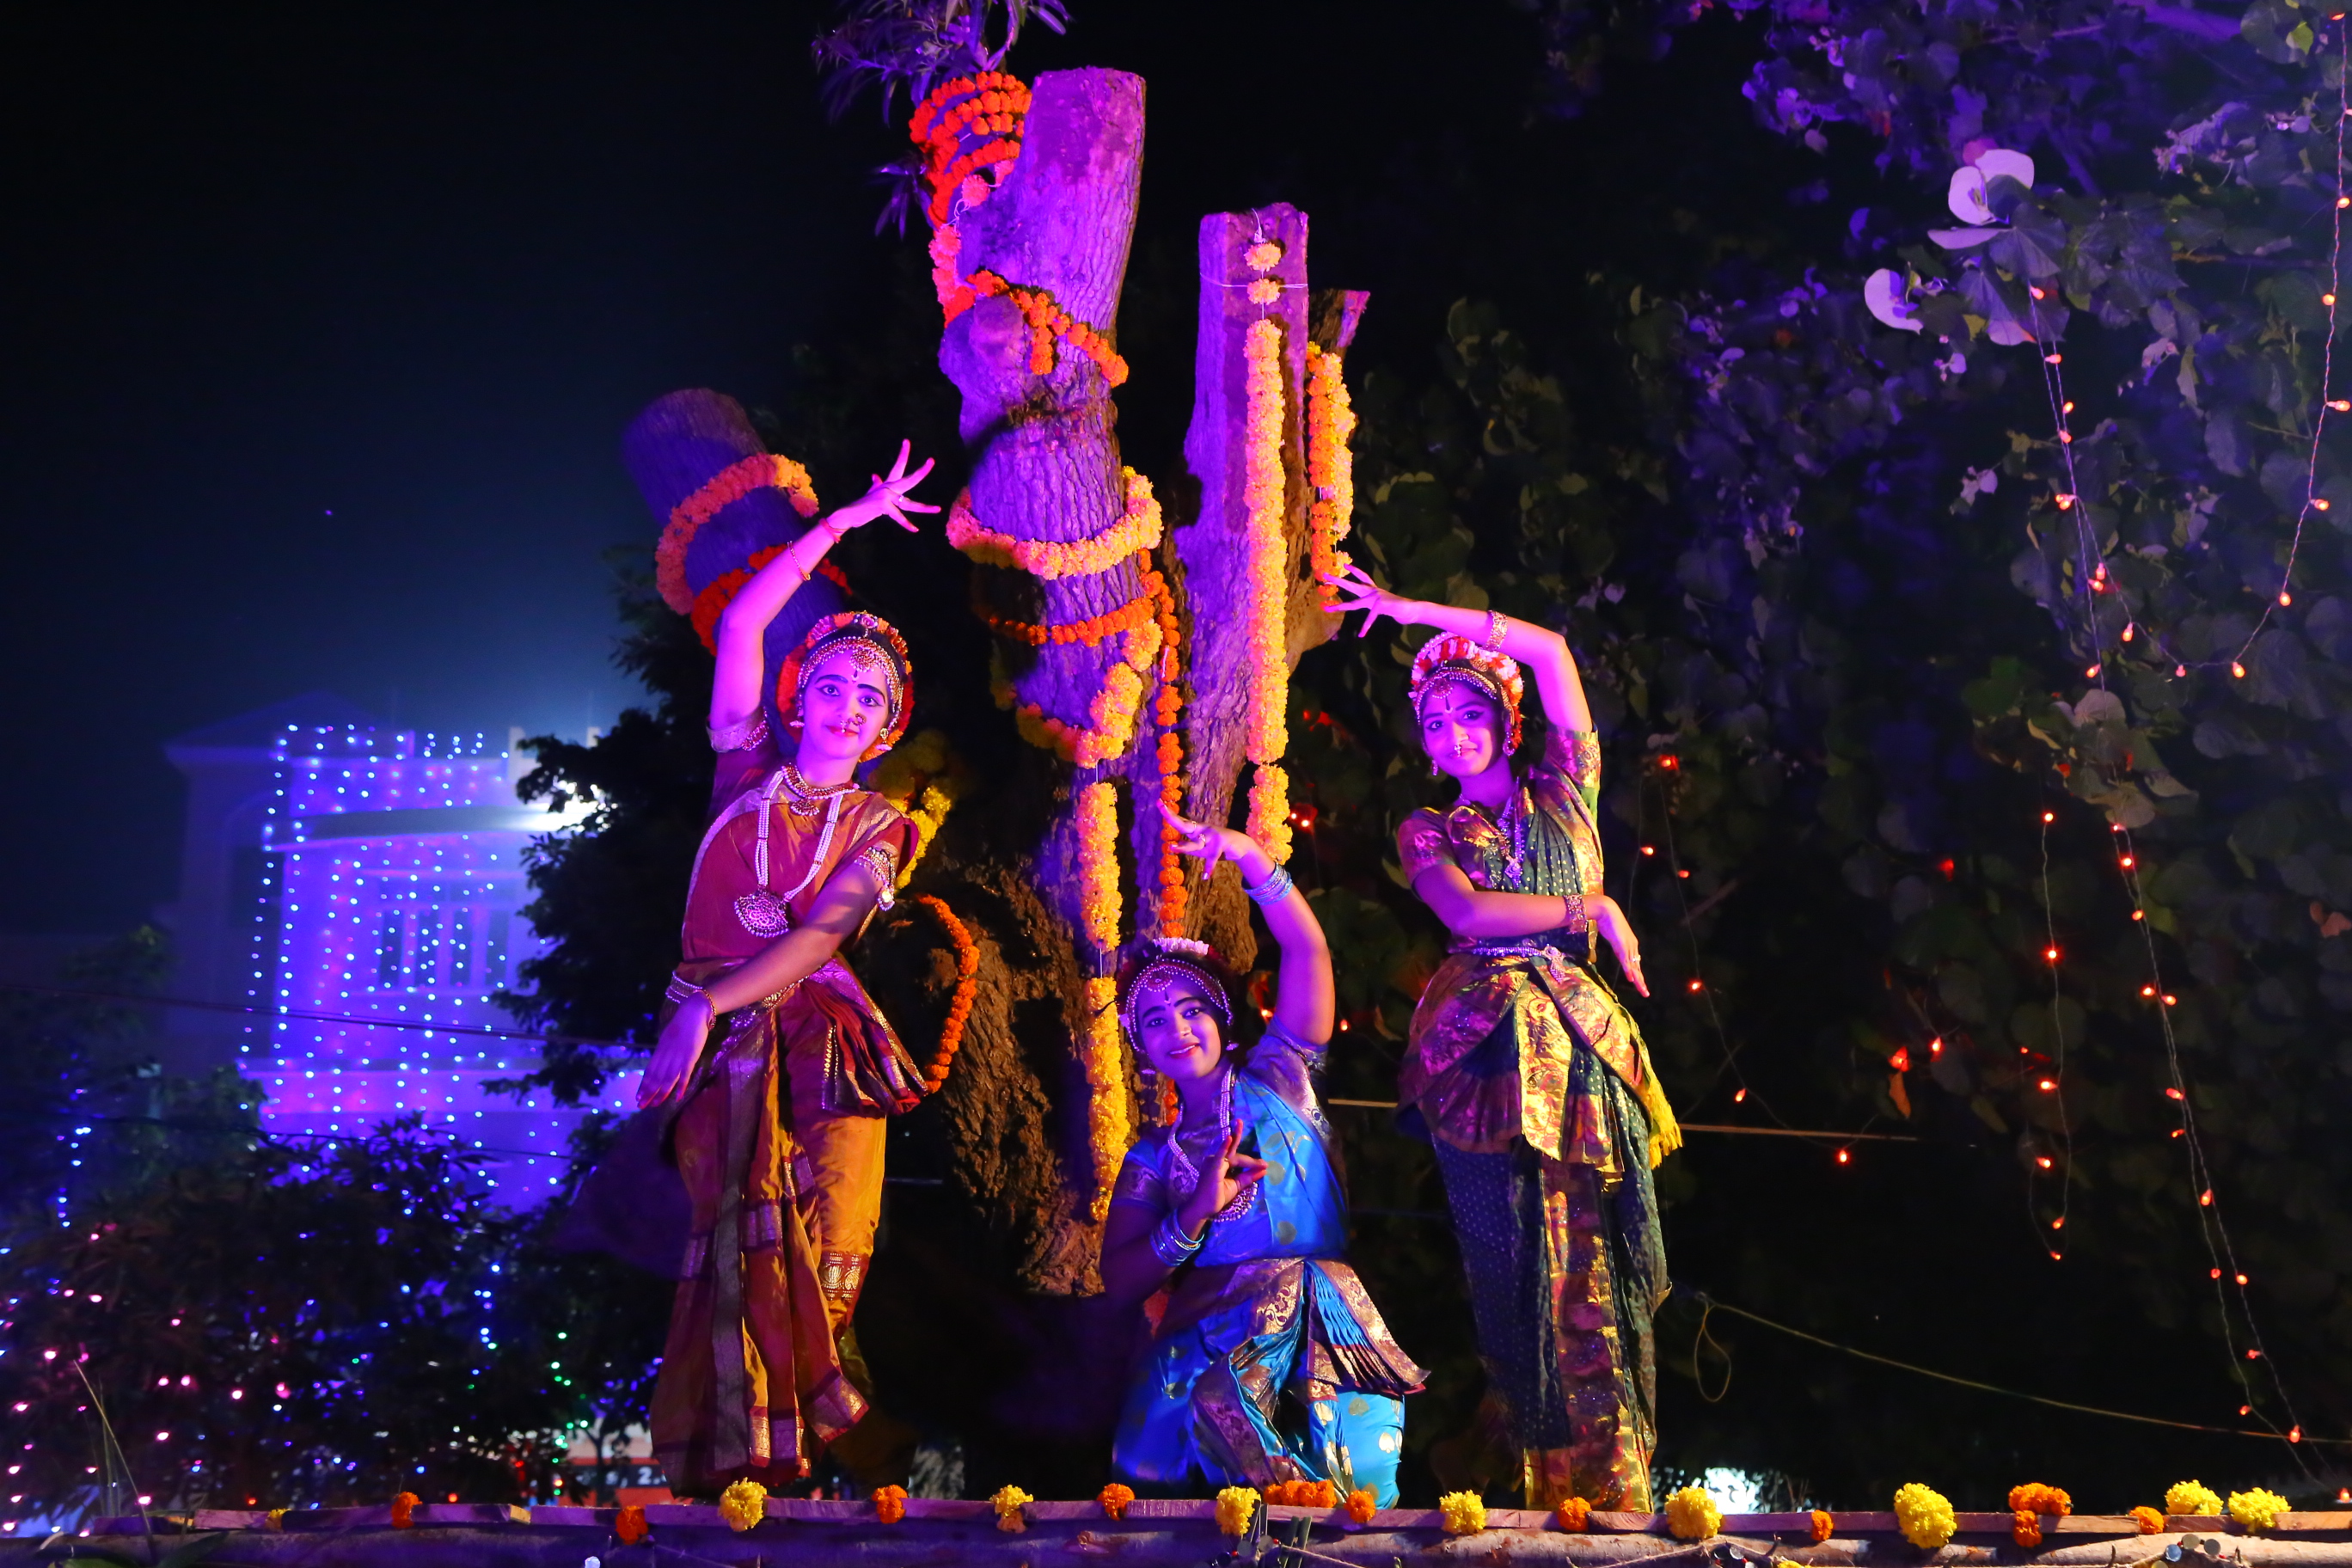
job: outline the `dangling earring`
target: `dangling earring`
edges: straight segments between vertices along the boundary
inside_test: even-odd
[[[1429,762],[1429,773],[1432,778],[1436,778],[1442,776],[1442,771],[1433,756]]]

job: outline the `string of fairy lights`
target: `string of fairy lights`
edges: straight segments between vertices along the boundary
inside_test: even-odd
[[[2176,1109],[2179,1124],[2170,1135],[2183,1143],[2221,1327],[2233,1374],[2245,1398],[2238,1413],[2280,1431],[2267,1412],[2258,1409],[2249,1363],[2261,1363],[2288,1424],[2281,1434],[2292,1446],[2304,1438],[2293,1400],[2265,1345],[2249,1292],[2250,1276],[2238,1258],[2216,1193],[2172,1016],[2179,997],[2168,988],[2147,912],[2143,859],[2129,825],[2111,821],[2117,874],[2131,904],[2130,919],[2139,931],[2149,974],[2139,994],[2152,1005],[2169,1079],[2163,1092]],[[2334,345],[2337,329],[2345,214],[2352,200],[2344,189],[2347,128],[2352,128],[2352,34],[2340,10],[2327,17],[2337,32],[2337,110],[2333,130],[2336,195],[2331,204],[2326,288],[2319,295],[2327,323],[2305,457],[2305,480],[2277,588],[2230,657],[2191,661],[2172,651],[2151,627],[2147,638],[2179,679],[2194,668],[2227,666],[2232,680],[2245,680],[2253,647],[2278,611],[2293,606],[2294,574],[2309,519],[2331,505],[2319,491],[2319,454],[2329,415],[2352,413],[2352,400],[2334,396]],[[2092,658],[2083,676],[2110,696],[2108,665],[2126,658],[2137,626],[2127,607],[2112,654],[2105,646],[2099,614],[2100,595],[2122,591],[2109,577],[2082,499],[2069,420],[2076,406],[2065,391],[2063,353],[2042,319],[2042,289],[2030,287],[2034,338],[2067,487],[2054,500],[2075,528],[2076,583]],[[2062,961],[2049,883],[2048,833],[2057,816],[2047,808],[2041,813],[2042,902],[2049,923],[2045,956],[2051,972],[2053,1077],[2042,1086],[2055,1097],[2070,1168],[2061,1173],[2060,1213],[2051,1223],[2053,1233],[2063,1231],[2071,1187],[2071,1132],[2065,1121]]]

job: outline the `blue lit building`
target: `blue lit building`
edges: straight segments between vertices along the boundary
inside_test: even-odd
[[[182,957],[173,993],[194,1000],[267,1008],[271,1015],[173,1008],[166,1027],[175,1067],[229,1059],[266,1090],[264,1125],[287,1132],[357,1137],[393,1116],[415,1111],[484,1152],[499,1195],[520,1205],[539,1200],[561,1182],[564,1142],[580,1112],[489,1090],[489,1082],[530,1073],[538,1056],[496,998],[518,986],[518,966],[541,946],[520,910],[528,899],[522,856],[533,836],[562,828],[567,819],[520,803],[512,784],[531,764],[482,741],[383,729],[331,699],[312,697],[178,738],[166,751],[191,787],[182,900],[165,913]],[[608,1104],[626,1110],[625,1090],[613,1089]]]

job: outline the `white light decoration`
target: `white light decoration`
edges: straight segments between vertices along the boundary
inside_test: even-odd
[[[508,758],[483,742],[356,726],[289,726],[273,749],[278,776],[262,836],[268,860],[254,923],[251,998],[277,1014],[247,1029],[243,1070],[268,1091],[261,1120],[276,1132],[361,1137],[386,1120],[412,1111],[488,1156],[485,1177],[502,1201],[520,1205],[543,1200],[563,1179],[566,1140],[583,1112],[488,1092],[487,1081],[526,1075],[540,1062],[532,1041],[482,1033],[518,1027],[494,998],[519,985],[518,966],[544,947],[518,912],[528,897],[521,857],[533,837],[574,826],[587,813],[585,803],[561,816],[523,805],[513,794]],[[600,1109],[629,1109],[619,1086],[608,1086]]]

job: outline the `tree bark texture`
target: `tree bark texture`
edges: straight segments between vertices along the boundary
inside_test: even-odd
[[[1191,698],[1186,712],[1188,799],[1195,816],[1221,824],[1228,818],[1244,758],[1245,725],[1254,663],[1247,620],[1252,602],[1248,507],[1244,489],[1247,395],[1246,332],[1260,318],[1277,321],[1282,332],[1284,510],[1286,656],[1288,666],[1334,634],[1338,618],[1322,614],[1319,588],[1307,571],[1307,487],[1304,458],[1305,355],[1308,339],[1307,216],[1285,203],[1203,217],[1198,234],[1200,284],[1193,412],[1184,447],[1187,465],[1202,488],[1199,516],[1175,534],[1191,623],[1186,637]],[[1246,265],[1244,252],[1264,239],[1282,247],[1280,259],[1265,273]],[[1277,279],[1282,290],[1272,302],[1252,302],[1248,284],[1264,276]]]

